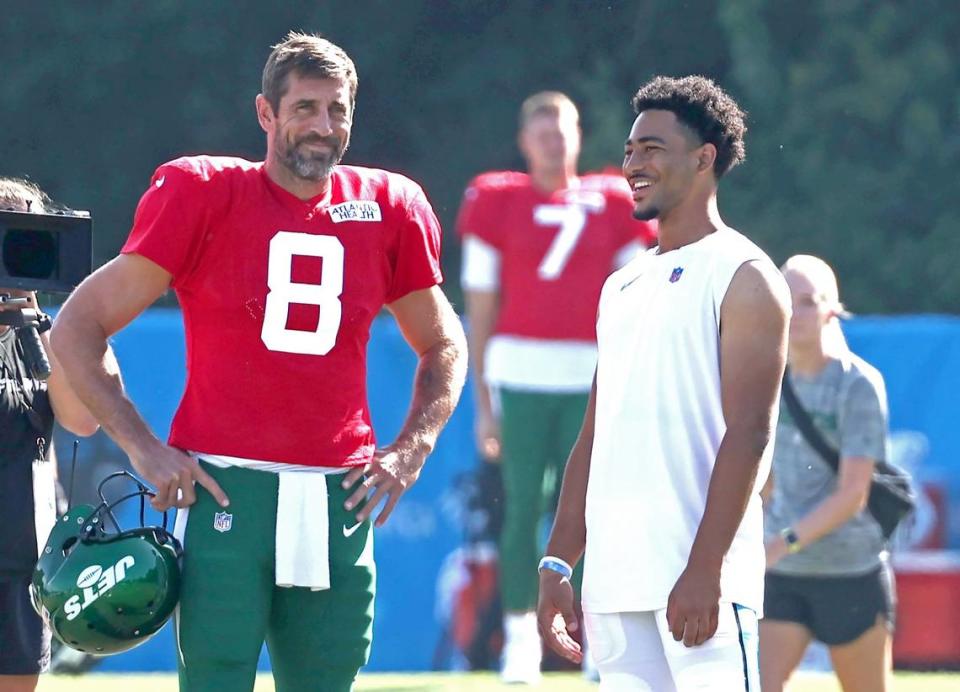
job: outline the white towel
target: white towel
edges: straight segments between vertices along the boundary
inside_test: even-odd
[[[282,587],[307,587],[313,590],[330,589],[328,496],[325,473],[279,472],[279,482],[276,527],[275,584]]]
[[[43,551],[51,530],[56,523],[57,514],[56,499],[56,487],[55,462],[51,460],[35,460],[32,467],[35,531],[38,555],[43,555]]]

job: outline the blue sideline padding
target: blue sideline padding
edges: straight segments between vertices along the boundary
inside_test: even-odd
[[[405,495],[385,528],[377,530],[378,596],[373,652],[368,671],[413,671],[430,669],[442,626],[435,611],[437,575],[443,559],[462,543],[462,507],[454,490],[454,479],[475,466],[472,426],[472,398],[468,389],[416,486]],[[948,494],[951,518],[948,530],[948,547],[960,548],[960,427],[955,422],[960,381],[960,319],[941,316],[909,316],[901,317],[860,317],[847,322],[844,327],[853,350],[880,369],[887,383],[895,450],[922,481],[938,484]],[[182,390],[184,378],[184,344],[179,312],[173,309],[154,309],[141,316],[114,340],[129,394],[156,432],[165,435]],[[384,316],[374,323],[369,349],[369,394],[375,427],[381,444],[389,442],[402,423],[410,397],[415,359],[392,320]],[[125,671],[173,670],[176,660],[170,626],[143,647],[105,660],[100,670]],[[223,575],[224,588],[229,589],[230,575]]]

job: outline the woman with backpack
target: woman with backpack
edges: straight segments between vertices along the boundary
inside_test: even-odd
[[[792,294],[793,310],[789,336],[789,354],[771,475],[765,490],[766,577],[765,616],[760,625],[761,678],[764,692],[781,691],[813,639],[826,644],[842,689],[873,692],[886,690],[891,666],[891,644],[895,612],[894,578],[888,562],[884,532],[867,507],[875,467],[887,461],[888,435],[886,391],[879,371],[849,351],[838,321],[844,314],[834,273],[825,262],[809,255],[793,256],[781,267]]]

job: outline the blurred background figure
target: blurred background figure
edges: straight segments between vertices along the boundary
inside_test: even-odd
[[[786,404],[781,405],[772,473],[765,492],[767,573],[764,621],[760,625],[762,689],[766,692],[782,690],[813,639],[827,644],[834,669],[844,690],[884,690],[891,665],[891,643],[894,620],[893,574],[888,564],[884,535],[866,507],[875,465],[887,459],[888,442],[887,403],[883,379],[876,369],[849,351],[838,321],[844,313],[834,272],[823,260],[806,254],[790,257],[782,268],[792,294],[793,312],[790,328],[788,370],[783,387],[790,386],[821,436],[840,453],[837,472],[809,444]]]
[[[36,689],[39,673],[46,670],[50,662],[50,631],[31,605],[27,590],[38,555],[56,518],[56,464],[50,457],[54,419],[74,434],[88,437],[98,429],[97,423],[73,392],[49,346],[45,330],[40,336],[51,365],[49,378],[43,379],[36,374],[19,337],[20,329],[15,329],[0,319],[0,483],[0,533],[3,549],[0,553],[0,692],[28,692]],[[20,179],[0,178],[0,210],[43,213],[49,204],[47,196],[34,184]],[[27,299],[25,304],[0,303],[0,312],[25,309],[39,312],[35,292],[12,288],[0,288],[0,293],[9,298]],[[108,350],[106,359],[115,367],[112,352]]]
[[[602,282],[609,274],[655,240],[655,226],[633,219],[631,192],[619,173],[577,175],[581,138],[578,109],[566,94],[542,91],[527,98],[521,107],[518,143],[529,173],[506,171],[481,174],[468,185],[458,219],[458,231],[463,239],[462,285],[465,294],[476,399],[476,435],[479,452],[486,459],[501,459],[506,515],[500,545],[500,585],[504,611],[505,642],[501,674],[506,682],[533,683],[540,678],[541,647],[535,615],[540,521],[546,511],[553,511],[565,460],[575,440],[584,413],[596,361],[595,317]]]

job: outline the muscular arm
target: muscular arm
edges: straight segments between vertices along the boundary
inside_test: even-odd
[[[760,460],[772,436],[774,419],[786,357],[787,329],[790,311],[790,297],[785,283],[774,267],[748,262],[740,267],[730,284],[721,307],[720,362],[722,407],[726,426],[709,484],[705,508],[687,564],[668,601],[667,618],[675,639],[689,646],[700,644],[715,634],[721,565],[744,515],[750,497],[754,491]]]
[[[45,333],[41,337],[51,365],[51,374],[47,381],[49,398],[56,421],[67,430],[76,435],[87,436],[94,434],[99,427],[99,423],[73,389],[64,373],[63,368]],[[105,351],[100,366],[107,374],[120,380],[119,366],[112,350],[108,346]]]
[[[432,451],[440,432],[455,408],[461,393],[467,372],[466,343],[462,325],[439,287],[413,292],[388,306],[395,318],[406,341],[418,355],[418,365],[415,377],[412,399],[408,415],[393,445],[421,449],[424,457]]]
[[[546,554],[562,559],[572,566],[576,565],[584,552],[586,535],[585,518],[585,504],[594,434],[596,403],[596,374],[595,376],[580,432],[568,458],[553,527],[546,548]],[[578,629],[578,624],[574,608],[572,585],[556,572],[545,569],[539,574],[539,591],[537,611],[538,625],[545,642],[557,653],[575,663],[580,663],[582,656],[581,648],[569,633]]]
[[[772,437],[774,418],[786,356],[786,340],[789,315],[789,297],[782,279],[773,269],[750,263],[740,268],[731,283],[721,309],[720,361],[722,406],[727,429],[720,446],[708,490],[705,511],[690,554],[690,564],[702,564],[718,570],[738,528],[755,485],[756,476],[761,457]]]
[[[141,456],[158,441],[124,393],[118,370],[107,366],[108,338],[124,327],[165,292],[169,285],[170,275],[157,265],[137,255],[120,255],[88,277],[72,294],[59,313],[51,331],[51,344],[66,377],[76,394],[99,421],[109,436],[130,456]]]
[[[187,506],[195,501],[194,480],[202,484],[222,506],[227,504],[226,496],[216,483],[188,456],[163,444],[148,426],[124,392],[118,369],[112,368],[106,339],[124,327],[166,291],[170,283],[170,273],[138,254],[119,255],[83,281],[63,306],[51,331],[51,344],[66,378],[79,399],[100,423],[106,432],[129,457],[134,468],[156,488],[157,494],[152,503],[159,511],[174,506]]]
[[[405,339],[419,358],[410,407],[404,423],[394,442],[377,451],[373,461],[368,467],[351,470],[344,478],[344,487],[350,487],[366,474],[366,480],[345,502],[346,509],[352,509],[368,492],[373,491],[367,505],[355,515],[358,521],[365,521],[383,498],[386,502],[375,523],[379,527],[386,521],[403,492],[415,482],[442,429],[456,406],[465,380],[467,365],[465,336],[459,320],[438,286],[429,289],[413,292],[387,306],[395,318]]]

